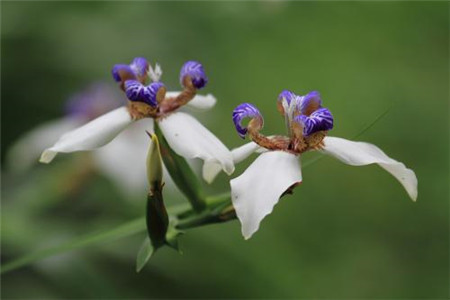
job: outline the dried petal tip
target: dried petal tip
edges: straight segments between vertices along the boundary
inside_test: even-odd
[[[207,84],[208,80],[202,65],[199,62],[195,61],[187,61],[183,66],[180,72],[180,81],[181,85],[185,86],[189,85],[189,81],[185,82],[190,79],[190,80],[192,84],[196,89],[200,89],[202,88]]]
[[[299,97],[296,94],[291,91],[287,90],[283,90],[279,95],[277,101],[277,109],[283,116],[288,109],[292,101],[297,101],[295,100]]]
[[[319,92],[315,91],[312,91],[302,97],[298,104],[298,109],[301,113],[301,114],[309,116],[310,115],[321,107],[322,103],[321,98]]]
[[[333,129],[333,117],[330,111],[326,108],[321,108],[313,112],[310,116],[302,115],[295,117],[295,121],[303,126],[303,135],[308,136],[316,132],[321,131],[327,131]]]
[[[145,86],[136,80],[129,80],[125,82],[125,89],[127,97],[131,101],[137,101],[146,103],[152,107],[156,107],[158,103],[164,98],[166,89],[163,83],[159,82],[154,82],[147,86]]]
[[[257,108],[253,105],[249,103],[245,103],[238,105],[233,111],[233,121],[235,126],[238,133],[241,138],[244,138],[248,131],[248,128],[241,125],[243,119],[246,118],[258,119],[260,127],[264,126],[263,125],[263,119],[261,114]]]

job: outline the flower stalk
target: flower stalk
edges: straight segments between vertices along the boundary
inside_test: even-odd
[[[236,214],[234,209],[231,203],[231,195],[228,193],[213,198],[206,209],[200,213],[191,215],[185,214],[177,220],[175,227],[181,230],[185,229],[189,229],[206,225],[210,224],[226,222],[232,220],[236,219]]]

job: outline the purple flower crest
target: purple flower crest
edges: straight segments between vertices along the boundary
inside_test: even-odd
[[[320,108],[309,115],[311,116],[302,115],[296,116],[294,120],[303,126],[303,135],[308,136],[316,132],[321,131],[327,131],[332,129],[334,120],[332,115],[330,111],[326,108]]]
[[[286,99],[288,106],[289,106],[292,101],[296,101],[296,100],[298,96],[294,93],[291,91],[287,90],[283,90],[279,95],[277,100],[280,104],[284,98],[285,99]]]
[[[322,104],[322,101],[319,92],[315,91],[313,91],[300,98],[297,105],[297,109],[300,111],[302,115],[309,115],[313,112],[320,108]]]
[[[262,116],[258,109],[253,105],[249,103],[243,103],[239,105],[233,110],[233,121],[235,126],[238,133],[241,138],[245,138],[245,134],[246,135],[248,130],[247,127],[242,126],[242,120],[245,118],[259,118],[263,120]]]
[[[158,103],[157,98],[158,93],[161,88],[165,88],[164,84],[160,82],[154,82],[147,86],[145,86],[137,80],[127,80],[125,83],[125,90],[127,98],[131,101],[137,101],[146,103],[153,107],[156,107]]]
[[[146,77],[149,67],[148,63],[146,59],[141,57],[136,57],[130,65],[122,64],[117,64],[113,67],[112,72],[113,79],[117,82],[123,82],[127,80],[136,79],[141,79]]]
[[[184,80],[186,76],[189,76],[192,82],[192,83],[196,89],[200,89],[204,87],[207,83],[208,82],[208,78],[207,78],[204,70],[202,64],[196,61],[187,61],[183,66],[181,69],[180,74],[180,82],[184,87]]]
[[[149,69],[149,65],[146,59],[142,57],[136,57],[130,65],[130,67],[136,75],[138,77],[142,77],[146,76]]]

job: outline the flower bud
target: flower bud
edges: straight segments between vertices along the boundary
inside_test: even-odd
[[[162,164],[160,149],[158,138],[155,134],[146,133],[151,137],[151,142],[147,156],[146,163],[147,173],[147,177],[150,189],[150,192],[155,191],[153,190],[159,189],[162,184],[163,177]]]

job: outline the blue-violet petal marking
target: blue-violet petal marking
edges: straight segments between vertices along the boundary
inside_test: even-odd
[[[115,64],[112,70],[112,75],[114,79],[116,82],[120,82],[127,79],[135,79],[136,76],[132,69],[131,69],[129,65],[121,64]]]
[[[321,131],[327,131],[333,129],[333,117],[330,111],[326,108],[321,108],[313,112],[310,116],[302,115],[295,117],[295,121],[303,125],[303,135],[308,136],[316,132]]]
[[[202,64],[196,61],[187,61],[183,66],[180,72],[180,82],[184,87],[184,81],[186,76],[189,76],[195,88],[200,89],[204,87],[207,83],[208,82],[208,78],[207,78],[204,70]]]
[[[301,113],[301,114],[309,116],[310,114],[320,108],[322,104],[321,98],[319,92],[315,91],[313,91],[304,96],[303,96],[298,104],[298,108]]]
[[[148,104],[153,107],[157,107],[157,95],[159,90],[165,86],[160,82],[152,82],[149,86],[145,86],[136,80],[127,80],[125,83],[125,88],[126,94],[128,99],[132,101],[137,101],[144,102]]]
[[[235,126],[238,133],[241,138],[245,138],[245,134],[246,135],[248,130],[247,127],[243,127],[241,123],[244,118],[258,118],[263,119],[261,114],[257,108],[253,105],[249,103],[245,103],[238,105],[233,111],[233,121]]]
[[[130,65],[130,67],[133,71],[136,76],[141,77],[145,77],[149,69],[149,65],[146,59],[142,57],[136,57]]]
[[[296,100],[297,96],[296,94],[291,91],[287,90],[283,90],[279,95],[277,101],[280,102],[284,99],[286,99],[287,103],[288,107],[289,106],[291,102]]]

